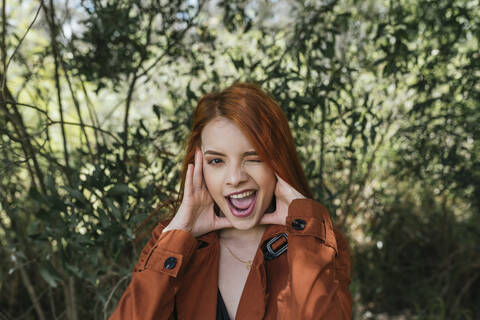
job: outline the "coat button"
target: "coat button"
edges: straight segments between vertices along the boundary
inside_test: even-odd
[[[294,229],[297,230],[303,230],[305,228],[306,224],[306,222],[304,220],[300,219],[294,219],[291,224]]]
[[[167,269],[172,269],[176,266],[177,260],[175,257],[170,257],[166,259],[164,263],[164,267]]]

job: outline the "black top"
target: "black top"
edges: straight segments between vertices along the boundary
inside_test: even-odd
[[[219,289],[218,288],[217,301],[217,308],[216,319],[219,320],[230,320],[229,316],[222,297]]]

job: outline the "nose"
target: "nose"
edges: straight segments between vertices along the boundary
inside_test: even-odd
[[[237,164],[239,165],[231,165],[228,169],[226,179],[226,184],[234,187],[239,185],[242,183],[247,181],[249,177],[248,174],[242,164]]]

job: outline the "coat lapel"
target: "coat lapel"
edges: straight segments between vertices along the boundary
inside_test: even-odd
[[[251,270],[249,274],[244,288],[242,294],[237,311],[236,319],[263,319],[266,311],[266,306],[269,296],[269,289],[267,286],[267,277],[265,265],[264,255],[262,251],[262,246],[264,242],[276,235],[286,230],[285,226],[275,225],[270,225],[266,229],[256,253]]]

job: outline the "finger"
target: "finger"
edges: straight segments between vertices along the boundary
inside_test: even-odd
[[[202,174],[203,176],[202,169],[202,158],[201,151],[197,148],[195,155],[195,163],[193,175],[193,191],[200,190],[202,186]]]
[[[285,181],[283,179],[278,176],[278,174],[275,174],[275,175],[277,179],[274,191],[274,193],[277,197],[281,196],[284,187]]]
[[[288,185],[277,173],[275,175],[277,180],[276,182],[275,193],[279,192],[283,187],[284,189],[286,184],[288,187]]]
[[[205,188],[208,192],[208,189],[206,185],[204,174],[204,170],[203,170],[204,168],[203,153],[201,153],[201,149],[200,151],[202,158],[201,164],[202,172],[202,176],[201,174],[202,180],[202,188]]]
[[[275,174],[278,180],[277,183],[275,190],[275,194],[281,196],[283,195],[291,200],[298,198],[305,198],[305,196],[297,190],[284,180],[277,175],[279,174]]]
[[[192,192],[192,188],[193,170],[193,164],[189,163],[187,167],[187,171],[185,181],[184,190],[184,194],[186,194],[190,195]]]
[[[276,176],[277,181],[286,182],[277,174],[279,173],[275,173],[275,178]]]
[[[280,217],[276,210],[275,212],[269,213],[264,214],[259,222],[259,224],[263,224],[261,225],[268,224],[272,224],[285,225],[287,219]]]

